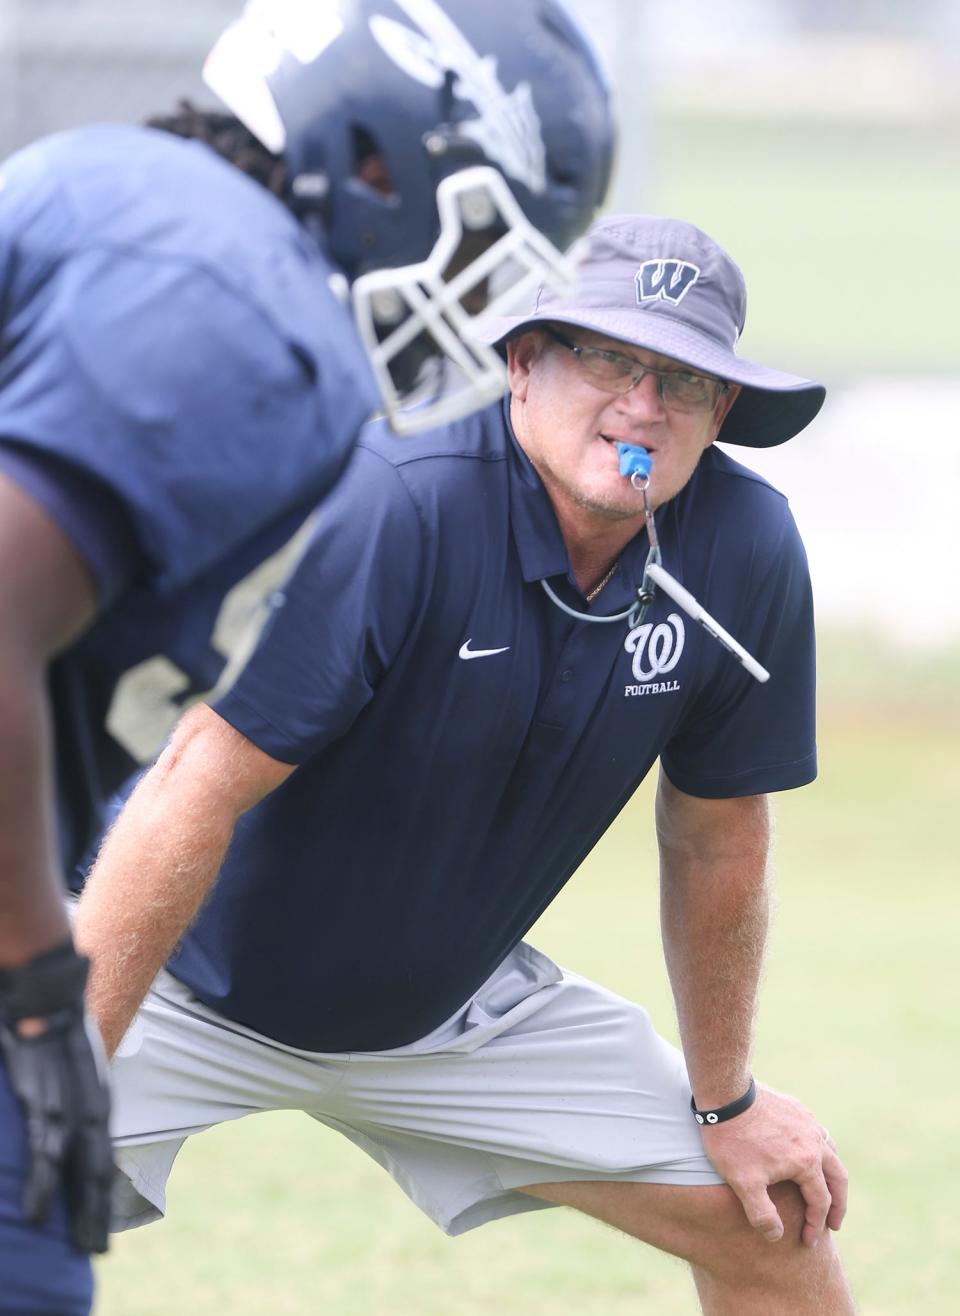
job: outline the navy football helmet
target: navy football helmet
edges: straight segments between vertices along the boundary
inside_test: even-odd
[[[250,0],[241,16],[220,38],[203,69],[206,83],[262,143],[288,163],[288,201],[352,284],[358,326],[374,366],[394,428],[402,431],[450,420],[501,394],[505,380],[500,357],[471,335],[471,327],[490,314],[501,314],[535,286],[572,277],[565,251],[593,218],[609,186],[615,136],[609,86],[590,41],[560,0]],[[417,388],[433,402],[401,410]]]

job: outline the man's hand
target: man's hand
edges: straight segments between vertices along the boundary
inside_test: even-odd
[[[846,1211],[848,1176],[831,1138],[799,1101],[758,1084],[758,1099],[745,1113],[718,1125],[702,1127],[704,1146],[710,1160],[739,1198],[751,1226],[772,1243],[783,1236],[783,1223],[766,1188],[779,1182],[793,1181],[799,1188],[806,1204],[803,1243],[815,1247],[825,1227],[839,1229]]]
[[[27,1126],[28,1162],[23,1203],[24,1214],[30,1223],[41,1223],[48,1216],[61,1185],[65,1189],[72,1242],[84,1252],[106,1252],[113,1165],[108,1127],[109,1100],[98,1040],[87,1028],[83,1001],[88,965],[68,941],[14,970],[0,970],[0,1047],[10,1084],[23,1109]]]

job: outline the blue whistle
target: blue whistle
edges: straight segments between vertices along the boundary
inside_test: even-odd
[[[642,477],[648,476],[652,468],[652,459],[646,449],[638,445],[633,445],[617,441],[615,445],[619,455],[620,474],[627,479],[635,473]]]

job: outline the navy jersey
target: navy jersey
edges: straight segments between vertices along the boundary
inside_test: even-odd
[[[358,430],[376,404],[375,385],[348,313],[331,291],[332,266],[283,204],[205,146],[148,129],[103,126],[53,136],[16,154],[0,168],[0,467],[48,510],[85,558],[96,582],[101,610],[97,622],[51,672],[63,858],[69,868],[98,830],[101,806],[139,759],[151,757],[185,699],[212,688],[224,668],[234,587],[286,541],[339,472]]]
[[[659,755],[671,780],[685,792],[706,797],[738,796],[800,786],[815,775],[813,625],[805,555],[783,495],[718,450],[708,449],[686,489],[657,515],[664,564],[773,674],[761,686],[708,635],[660,595],[641,626],[591,624],[565,616],[540,587],[544,577],[575,606],[584,607],[548,496],[498,405],[445,429],[392,444],[376,424],[366,431],[341,483],[321,509],[311,545],[275,606],[258,651],[215,710],[265,751],[299,770],[241,820],[218,885],[170,966],[198,997],[228,1017],[295,1047],[325,1051],[377,1050],[409,1043],[442,1022],[470,996],[548,905],[628,800]],[[642,576],[647,545],[644,531],[627,548],[593,611],[610,613],[630,607]]]

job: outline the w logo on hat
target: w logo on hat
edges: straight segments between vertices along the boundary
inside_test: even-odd
[[[664,300],[676,305],[696,282],[701,272],[699,267],[687,261],[669,259],[645,261],[636,273],[637,297],[638,302]]]

